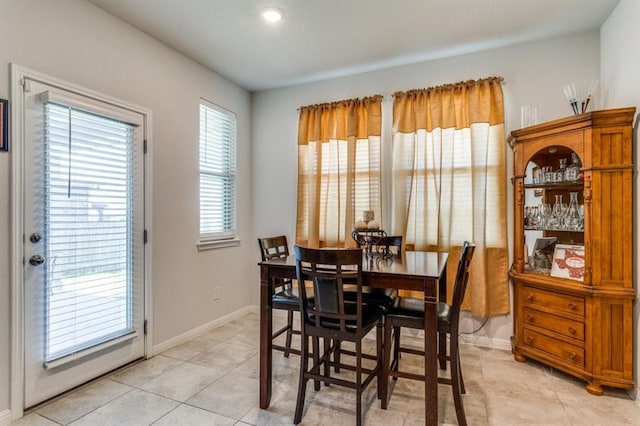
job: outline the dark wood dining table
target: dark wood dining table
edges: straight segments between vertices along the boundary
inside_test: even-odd
[[[363,285],[381,288],[392,288],[422,292],[424,296],[425,312],[424,336],[425,352],[425,417],[427,425],[438,425],[438,339],[443,351],[446,340],[437,336],[437,311],[438,301],[446,301],[446,269],[448,253],[405,251],[400,255],[389,259],[373,256],[363,255]],[[265,409],[269,407],[272,388],[272,327],[271,284],[274,278],[296,278],[295,256],[291,255],[285,258],[269,260],[260,262],[260,408]]]

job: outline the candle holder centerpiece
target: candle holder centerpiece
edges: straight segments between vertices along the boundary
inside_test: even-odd
[[[386,232],[380,229],[380,225],[375,221],[374,212],[370,210],[365,210],[363,213],[362,220],[356,222],[352,233],[352,237],[359,247],[363,248],[367,257],[372,257],[377,254],[385,257],[389,254],[386,249],[381,252],[377,249],[381,240],[387,236]]]

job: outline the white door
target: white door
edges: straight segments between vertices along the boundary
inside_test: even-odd
[[[144,148],[145,116],[92,93],[76,90],[34,77],[23,79],[24,171],[24,295],[24,407],[28,408],[129,362],[144,356]]]

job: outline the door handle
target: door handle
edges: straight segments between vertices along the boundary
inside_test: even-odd
[[[45,262],[46,259],[43,256],[39,255],[34,255],[30,257],[29,262],[31,265],[36,266],[41,264]]]

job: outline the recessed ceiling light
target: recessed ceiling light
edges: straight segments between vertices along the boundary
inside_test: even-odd
[[[273,23],[277,22],[281,20],[284,14],[282,10],[276,7],[270,6],[271,7],[266,7],[262,9],[261,14],[262,18],[271,23]]]

